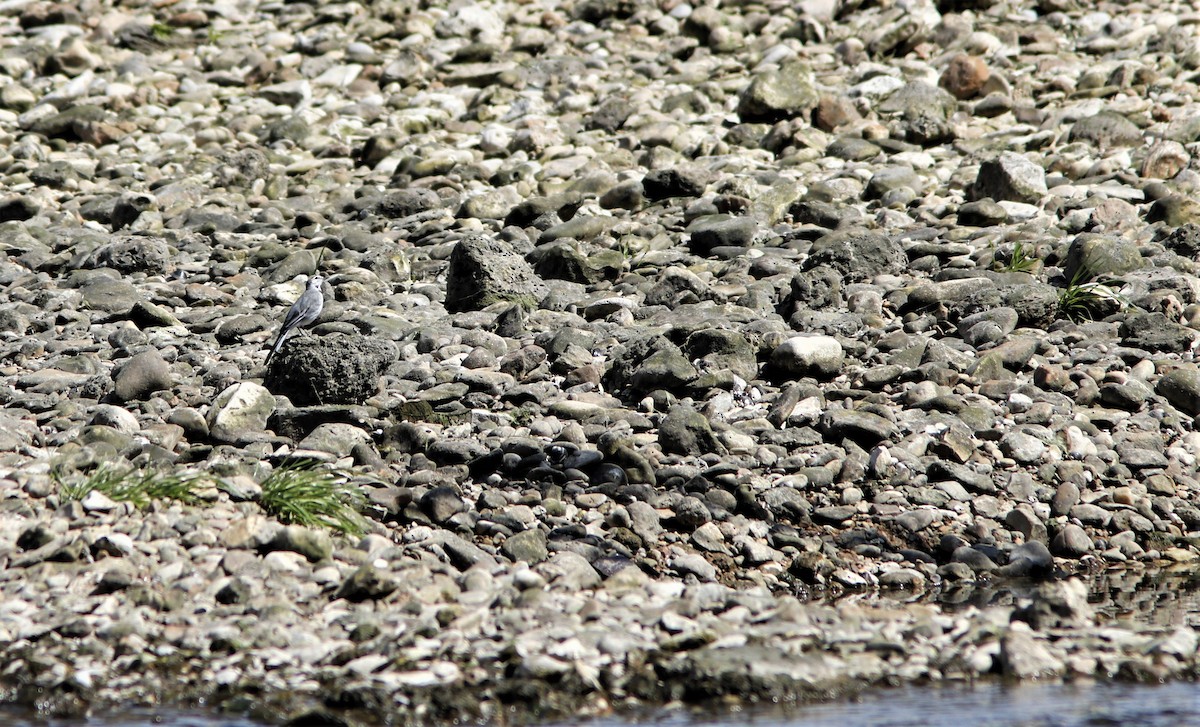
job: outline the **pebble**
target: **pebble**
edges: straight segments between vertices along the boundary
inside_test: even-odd
[[[676,703],[691,685],[752,701],[809,698],[862,678],[1106,677],[1112,664],[1160,678],[1196,673],[1194,639],[1159,620],[1106,619],[1099,641],[1082,579],[1136,600],[1156,582],[1099,571],[1098,564],[1146,572],[1197,560],[1196,460],[1199,217],[1189,151],[1197,133],[1190,15],[1158,1],[1112,13],[1065,3],[1011,3],[979,17],[931,3],[839,3],[641,5],[584,0],[559,5],[461,4],[448,9],[288,5],[173,7],[154,28],[101,1],[85,34],[78,9],[26,3],[5,16],[0,165],[0,324],[5,410],[0,416],[0,640],[33,677],[41,710],[124,703],[152,691],[170,701],[220,683],[216,701],[302,723],[278,701],[404,705],[387,719],[493,720],[513,694],[536,694],[543,713],[584,717],[634,694],[643,704]],[[266,476],[297,461],[338,472],[364,518],[352,535],[287,517]],[[101,465],[208,476],[189,497],[130,504],[116,487],[77,491]],[[325,274],[325,311],[263,370],[264,350],[308,274]],[[980,579],[1002,588],[1010,576],[1048,582],[976,611],[944,606]],[[945,598],[900,603],[878,589],[925,590]],[[99,659],[113,649],[153,660]],[[826,654],[819,668],[795,654]]]

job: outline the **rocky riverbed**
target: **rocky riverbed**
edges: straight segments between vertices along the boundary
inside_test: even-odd
[[[895,682],[984,678],[1188,678],[1200,671],[1194,619],[1123,618],[1087,603],[1096,579],[1200,568],[1200,372],[1194,358],[1200,334],[1200,16],[1187,2],[945,1],[655,2],[604,0],[457,3],[47,2],[6,1],[0,16],[0,698],[67,714],[118,704],[203,703],[281,720],[315,712],[416,723],[455,718],[532,719],[667,702],[810,699]],[[338,473],[363,496],[365,535],[286,523],[262,505],[268,473],[296,460]],[[202,473],[210,484],[190,498],[130,502],[77,488],[97,471]],[[315,271],[326,277],[322,317],[263,367],[283,312]],[[1009,581],[1022,584],[1011,598],[947,603]]]

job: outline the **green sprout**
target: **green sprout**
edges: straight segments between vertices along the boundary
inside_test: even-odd
[[[998,268],[1001,272],[1016,273],[1032,273],[1036,268],[1040,261],[1033,253],[1034,251],[1029,248],[1021,241],[1016,241],[1007,262],[997,261]]]
[[[144,508],[154,500],[165,499],[194,504],[201,501],[200,491],[211,485],[211,478],[204,473],[194,472],[167,473],[152,469],[138,470],[113,466],[103,463],[86,475],[66,481],[59,470],[53,470],[52,477],[59,486],[63,500],[81,500],[93,491],[97,491],[118,502],[129,502],[139,508]]]
[[[367,529],[366,519],[359,513],[366,501],[362,491],[341,474],[319,469],[309,463],[289,462],[275,469],[261,484],[262,491],[261,504],[266,511],[283,522],[308,526],[328,527],[350,535],[363,535]]]
[[[1118,310],[1129,303],[1112,288],[1120,282],[1114,279],[1092,280],[1086,269],[1082,267],[1075,272],[1070,283],[1060,293],[1058,299],[1058,311],[1061,316],[1073,321],[1092,320],[1111,313],[1114,306]]]

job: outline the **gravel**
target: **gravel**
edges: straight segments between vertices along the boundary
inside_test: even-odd
[[[399,722],[568,714],[676,700],[806,698],[910,679],[1188,677],[1198,669],[1196,624],[1103,618],[1086,601],[1098,573],[1117,568],[1137,575],[1200,566],[1200,367],[1200,179],[1194,170],[1200,41],[1192,8],[1156,0],[1134,6],[1005,0],[987,3],[776,2],[709,5],[621,2],[328,5],[181,2],[153,7],[99,1],[10,3],[0,15],[0,552],[0,649],[4,698],[71,715],[102,705],[196,700],[280,719],[390,713]],[[364,495],[367,532],[360,537],[275,520],[261,506],[263,480],[291,456],[344,472]],[[136,506],[97,492],[74,498],[68,486],[100,466],[204,472],[215,484],[188,498]],[[327,280],[323,316],[264,370],[265,347],[304,278],[319,271]],[[1025,578],[1021,597],[956,609],[955,592]]]

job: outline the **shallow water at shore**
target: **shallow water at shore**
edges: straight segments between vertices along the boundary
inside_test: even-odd
[[[667,710],[602,718],[581,723],[587,727],[624,727],[635,724],[662,727],[732,727],[744,725],[759,727],[850,727],[858,724],[879,727],[1097,727],[1104,725],[1137,725],[1141,727],[1169,727],[1200,723],[1200,684],[1193,682],[1146,684],[1100,682],[1087,684],[990,684],[905,687],[870,691],[854,699],[786,708],[757,708],[718,713],[697,711]],[[261,723],[246,719],[172,710],[147,710],[119,715],[99,716],[84,720],[41,719],[26,712],[0,711],[0,722],[10,727],[259,727]],[[545,727],[575,727],[580,721],[559,721]]]
[[[716,716],[692,712],[661,712],[633,721],[623,718],[609,718],[587,723],[587,727],[623,727],[632,723],[663,727],[732,727],[739,724],[760,727],[850,727],[867,724],[876,727],[1098,727],[1102,725],[1137,725],[1141,727],[1169,727],[1200,723],[1200,684],[1185,681],[1154,685],[1110,682],[1089,684],[961,685],[908,687],[871,691],[853,700],[808,705],[786,709],[753,709]],[[553,727],[565,727],[579,723],[560,722]]]
[[[978,726],[1098,727],[1106,725],[1172,726],[1200,723],[1200,682],[1174,681],[1163,684],[1101,681],[1069,684],[984,682],[972,685],[953,683],[870,689],[853,698],[813,704],[731,710],[705,708],[654,709],[587,720],[555,721],[543,727],[623,727],[640,724],[668,727],[853,727],[859,725],[899,727],[971,727]],[[1190,570],[1113,571],[1096,575],[1089,581],[1089,599],[1101,622],[1200,628],[1200,573]],[[100,712],[86,719],[50,718],[26,708],[0,705],[0,727],[265,727],[266,722],[204,710],[139,708],[117,712]],[[1004,582],[906,597],[896,592],[874,592],[814,599],[814,602],[861,602],[873,605],[934,600],[945,610],[1013,605],[1029,596],[1033,583]]]

